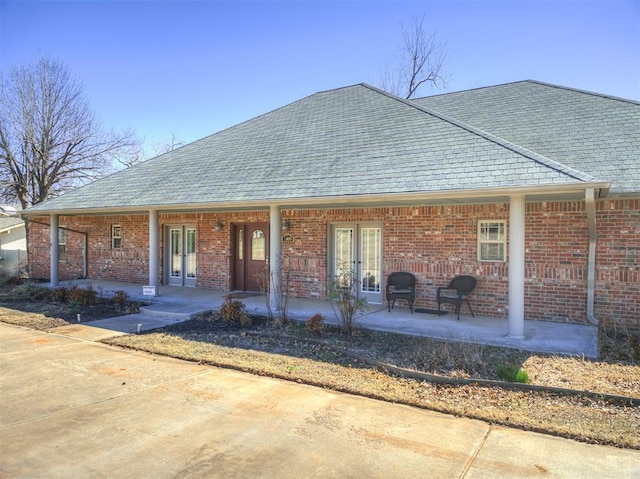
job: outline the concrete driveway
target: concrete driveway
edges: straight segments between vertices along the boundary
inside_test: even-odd
[[[114,348],[90,341],[0,324],[0,361],[1,373],[0,477],[5,478],[363,478],[475,478],[528,477],[625,478],[640,477],[640,452],[597,446],[516,430],[298,384]]]

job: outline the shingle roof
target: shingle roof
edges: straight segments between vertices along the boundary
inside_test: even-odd
[[[640,103],[633,101],[529,80],[524,81],[416,99],[415,102],[428,108],[456,118],[565,165],[602,179],[612,181],[611,192],[640,192]]]
[[[24,220],[20,219],[21,218],[5,217],[0,217],[0,231],[18,226],[23,225],[24,225]]]
[[[237,203],[258,201],[279,203],[304,198],[325,198],[329,203],[332,197],[350,195],[404,194],[418,192],[448,192],[456,190],[507,188],[574,184],[594,180],[594,177],[491,135],[409,101],[403,100],[366,85],[362,84],[315,94],[105,178],[32,208],[33,212],[88,208],[106,208]]]

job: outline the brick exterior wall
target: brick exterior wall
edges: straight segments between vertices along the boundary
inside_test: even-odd
[[[596,277],[595,314],[598,319],[609,325],[625,326],[637,334],[640,334],[640,199],[631,199],[627,200],[608,200],[597,203],[597,227],[599,235],[596,258]]]
[[[295,297],[326,298],[328,267],[327,250],[330,223],[381,223],[383,230],[383,279],[392,271],[411,271],[418,278],[417,307],[435,308],[436,287],[445,285],[456,274],[470,274],[478,278],[478,286],[471,299],[476,315],[506,317],[508,313],[508,263],[478,262],[477,257],[477,229],[479,220],[506,220],[508,225],[509,203],[494,204],[306,210],[282,210],[282,220],[290,219],[291,228],[287,233],[295,237],[295,243],[282,243],[282,269],[289,273],[290,290]],[[584,201],[569,202],[532,202],[526,204],[525,245],[525,319],[573,322],[586,322],[588,227]],[[640,199],[598,200],[596,218],[597,232],[595,316],[606,324],[621,324],[640,334]],[[88,233],[89,278],[140,283],[148,283],[148,217],[144,215],[60,217],[60,226]],[[269,211],[253,212],[162,214],[159,218],[161,252],[159,270],[164,282],[164,247],[163,234],[167,226],[184,224],[197,226],[198,287],[228,291],[232,283],[232,224],[269,222]],[[49,228],[32,222],[30,229],[30,264],[32,277],[49,278]],[[73,279],[82,276],[82,249],[84,235],[70,230],[68,234],[66,259],[60,262],[59,279]],[[111,249],[111,227],[114,223],[122,226],[122,249]],[[223,231],[214,230],[218,220],[224,223]],[[48,218],[37,219],[48,224]]]
[[[85,234],[88,241],[88,278],[138,283],[146,283],[148,279],[148,215],[123,215],[121,216],[59,217],[59,226],[67,229],[65,258],[59,261],[59,280],[70,280],[82,278],[84,269],[84,250]],[[49,223],[49,218],[35,218],[38,223],[31,222],[29,227],[30,273],[33,278],[50,278],[49,226],[40,223]],[[120,225],[122,229],[122,248],[113,250],[111,240],[111,225]]]

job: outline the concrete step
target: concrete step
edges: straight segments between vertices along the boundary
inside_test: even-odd
[[[149,305],[140,306],[140,313],[144,314],[148,316],[169,319],[179,321],[185,321],[193,318],[199,314],[211,311],[212,309],[201,305],[195,304],[191,305],[183,302],[160,302]]]

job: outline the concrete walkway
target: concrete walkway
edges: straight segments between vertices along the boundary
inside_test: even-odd
[[[451,416],[274,379],[262,377],[112,347],[59,334],[34,331],[0,323],[0,477],[15,478],[285,478],[513,478],[532,477],[625,479],[640,477],[640,451],[592,445]]]
[[[508,338],[508,324],[506,319],[486,317],[473,317],[469,314],[461,314],[458,322],[452,312],[442,316],[420,313],[411,314],[408,308],[397,305],[390,313],[384,304],[371,304],[369,310],[355,320],[356,326],[377,330],[482,344],[516,348],[528,351],[598,358],[597,328],[591,325],[559,323],[544,321],[525,321],[525,339]],[[103,329],[115,332],[128,333],[136,332],[139,324],[142,331],[189,318],[200,312],[219,308],[228,292],[215,291],[203,289],[162,286],[157,297],[142,296],[143,289],[141,285],[115,282],[88,280],[79,280],[70,283],[85,287],[91,285],[101,296],[110,297],[117,290],[126,291],[132,299],[149,302],[142,310],[141,314],[93,322],[91,324]],[[329,301],[293,298],[288,301],[288,318],[303,321],[316,313],[322,313],[327,323],[339,324],[338,316]],[[250,314],[267,314],[267,307],[264,295],[251,295],[241,299]]]

